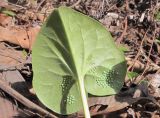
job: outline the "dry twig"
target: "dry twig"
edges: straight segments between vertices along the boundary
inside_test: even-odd
[[[119,38],[118,38],[116,42],[119,44],[120,44],[123,39],[123,38],[126,33],[128,25],[127,17],[126,15],[125,19],[124,23],[125,21],[125,26],[123,32]]]
[[[152,49],[153,49],[153,44],[155,39],[156,29],[156,23],[155,25],[155,29],[153,37],[151,44],[151,46],[149,52],[147,61],[146,66],[142,74],[141,75],[139,80],[141,81],[143,76],[146,72],[148,68],[149,64],[149,61]]]
[[[138,60],[134,61],[134,60],[130,58],[126,58],[128,66],[131,66],[135,69],[140,71],[144,71],[146,67],[146,66],[139,61]],[[159,70],[160,68],[159,66],[153,63],[149,64],[152,66],[148,66],[146,70],[147,72],[151,72]]]
[[[38,12],[38,10],[39,10],[41,6],[46,0],[42,0],[39,4],[37,8],[36,7],[36,12]]]
[[[44,109],[40,107],[23,96],[15,90],[10,87],[4,80],[0,79],[0,87],[2,90],[10,95],[18,101],[20,102],[27,107],[36,111],[37,111],[43,115],[45,115],[52,118],[57,118],[57,117]]]
[[[69,7],[72,8],[73,8],[81,3],[81,0],[79,0],[74,4]]]
[[[149,28],[148,28],[144,35],[139,48],[138,52],[133,61],[133,64],[129,66],[127,70],[128,70],[128,71],[132,68],[132,72],[133,70],[133,69],[132,66],[133,67],[136,62],[136,60],[137,60],[139,56],[141,51],[140,48],[142,48],[144,40],[145,40],[146,36],[146,35],[148,32]]]

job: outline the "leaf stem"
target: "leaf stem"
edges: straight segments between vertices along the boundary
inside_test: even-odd
[[[79,81],[80,92],[83,105],[84,115],[85,113],[85,118],[90,118],[90,114],[87,101],[87,98],[84,85],[84,79],[82,78],[80,78]]]

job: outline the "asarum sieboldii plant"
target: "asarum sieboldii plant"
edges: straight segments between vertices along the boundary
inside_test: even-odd
[[[33,81],[33,87],[40,101],[50,109],[62,115],[71,114],[76,112],[83,108],[86,118],[90,118],[89,110],[87,101],[88,93],[97,96],[101,96],[110,95],[118,93],[123,85],[124,80],[126,73],[126,65],[124,56],[122,52],[118,50],[116,46],[110,33],[97,21],[87,16],[72,9],[65,7],[60,7],[51,14],[43,25],[39,33],[35,43],[33,47],[32,58],[33,70],[34,74]]]

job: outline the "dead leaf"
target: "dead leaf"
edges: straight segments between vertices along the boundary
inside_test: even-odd
[[[40,26],[32,27],[28,28],[28,30],[22,29],[18,27],[19,28],[14,27],[10,28],[5,28],[0,26],[0,41],[5,41],[15,44],[20,45],[22,48],[31,49],[36,37],[36,36],[40,29]]]
[[[136,118],[135,113],[135,111],[131,108],[130,108],[127,110],[128,114],[132,116],[132,118]]]
[[[147,81],[145,82],[146,81],[142,82],[137,86],[133,95],[133,98],[136,98],[144,96],[149,96],[148,87],[148,82]]]
[[[149,88],[148,86],[149,90],[149,94],[155,97],[160,97],[160,87],[159,89],[160,85],[160,74],[151,74],[146,77],[148,80],[149,82],[149,86],[148,84]]]
[[[12,17],[9,16],[5,14],[1,14],[0,12],[0,25],[3,26],[10,25],[12,21]]]
[[[90,113],[91,113],[92,116],[103,114],[105,114],[117,111],[122,109],[133,104],[133,103],[137,103],[136,102],[143,99],[144,100],[149,100],[153,101],[154,99],[151,97],[145,97],[133,98],[130,96],[124,96],[122,97],[121,95],[121,97],[117,95],[112,95],[114,96],[102,97],[95,97],[89,98],[88,103],[89,101],[89,106],[90,106],[94,105],[97,110],[96,104],[97,106],[98,104],[98,109],[99,107],[98,111],[95,111],[93,108]],[[84,116],[83,111],[79,111],[81,112],[78,112],[78,114],[80,117]],[[100,110],[101,109],[100,104],[103,108],[104,105],[108,105],[108,107],[104,108],[106,109]]]
[[[19,11],[23,9],[27,9],[26,8],[19,5],[15,4],[12,3],[7,1],[8,0],[0,0],[0,7],[6,8],[6,9],[15,11]]]
[[[0,43],[0,71],[13,70],[18,69],[16,68],[20,68],[22,67],[24,62],[25,62],[25,58],[22,52],[22,51],[15,50],[10,48],[6,46],[5,47],[5,43]]]
[[[140,100],[149,100],[155,102],[155,99],[151,96],[148,93],[148,83],[147,83],[144,82],[139,85],[135,86],[137,87],[129,88],[128,90],[121,92],[117,95],[108,96],[100,97],[89,97],[88,103],[90,108],[91,108],[90,112],[92,116],[102,114],[106,114],[120,110],[133,104]],[[81,111],[77,114],[79,114],[79,116],[83,116],[83,113]],[[138,94],[137,92],[138,90]]]

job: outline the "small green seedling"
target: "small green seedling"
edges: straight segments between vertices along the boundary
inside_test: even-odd
[[[122,52],[126,52],[129,51],[129,48],[127,47],[123,44],[119,44],[118,47],[118,49],[122,51]]]
[[[127,75],[129,79],[132,79],[138,76],[139,74],[136,72],[127,72]]]
[[[124,56],[118,49],[115,45],[111,35],[99,22],[83,14],[69,8],[65,7],[61,7],[55,10],[54,10],[42,27],[41,30],[33,47],[32,58],[33,70],[34,74],[33,81],[33,87],[40,101],[50,109],[62,115],[71,114],[76,112],[83,108],[86,118],[90,118],[90,115],[88,107],[87,98],[89,93],[96,96],[102,96],[116,94],[120,90],[123,85],[124,80],[126,72],[126,65],[125,61]]]

